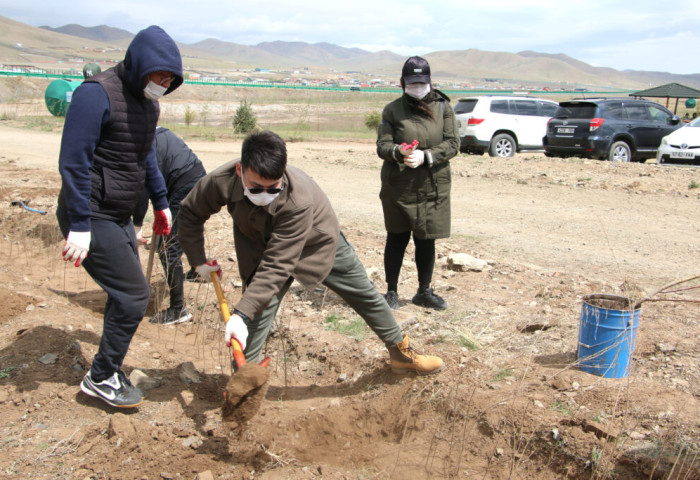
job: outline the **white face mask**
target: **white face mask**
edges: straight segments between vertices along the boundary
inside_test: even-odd
[[[266,191],[259,193],[251,193],[245,183],[244,177],[241,171],[241,178],[244,189],[244,194],[254,205],[259,206],[266,206],[270,204],[274,199],[278,197],[279,193],[270,193]]]
[[[404,90],[406,94],[414,98],[419,100],[424,98],[430,91],[430,84],[426,83],[416,83],[412,84],[407,84]]]
[[[143,91],[145,97],[151,100],[159,100],[166,92],[168,88],[163,86],[161,86],[150,80],[149,82]]]

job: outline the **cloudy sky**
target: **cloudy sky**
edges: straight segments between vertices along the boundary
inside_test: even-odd
[[[389,50],[402,55],[426,54],[434,51],[475,49],[516,53],[524,49],[546,53],[562,53],[592,65],[619,69],[662,71],[681,74],[700,73],[698,50],[700,46],[700,0],[638,0],[634,2],[615,0],[570,1],[538,0],[431,0],[341,0],[287,0],[174,0],[155,2],[140,0],[57,2],[53,0],[0,0],[0,15],[34,26],[46,25],[57,27],[72,23],[88,26],[107,25],[135,32],[151,24],[159,24],[178,41],[190,44],[210,37],[245,45],[275,40],[331,43],[346,47],[357,47],[370,51]]]

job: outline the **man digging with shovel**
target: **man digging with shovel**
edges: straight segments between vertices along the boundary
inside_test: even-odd
[[[309,288],[322,284],[335,292],[353,308],[384,343],[389,351],[392,370],[397,373],[431,374],[441,370],[443,362],[439,357],[418,354],[409,345],[384,298],[376,289],[354,251],[341,232],[338,220],[327,197],[316,183],[302,171],[288,164],[285,141],[272,131],[249,134],[243,142],[241,159],[226,163],[201,179],[182,203],[178,217],[180,244],[190,263],[203,279],[211,280],[211,272],[217,272],[221,268],[212,260],[207,261],[204,242],[204,223],[225,206],[233,219],[234,241],[244,290],[226,325],[225,342],[238,341],[248,362],[257,362],[281,301],[295,279]]]

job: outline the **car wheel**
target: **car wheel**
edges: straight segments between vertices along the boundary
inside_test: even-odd
[[[632,156],[630,147],[626,142],[622,141],[618,141],[613,143],[609,150],[608,159],[614,162],[622,162],[626,163],[631,161]]]
[[[516,148],[515,140],[509,134],[500,134],[493,137],[489,147],[489,155],[493,157],[511,157],[515,154]]]

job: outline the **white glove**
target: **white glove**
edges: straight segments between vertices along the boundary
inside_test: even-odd
[[[91,240],[91,231],[83,232],[78,232],[70,231],[65,242],[62,255],[64,260],[69,261],[74,261],[76,267],[79,267],[82,261],[87,257]]]
[[[211,275],[212,272],[216,272],[220,279],[222,274],[221,269],[216,260],[213,260],[209,260],[204,264],[195,267],[195,271],[201,278],[205,282],[212,282]]]
[[[248,332],[247,326],[240,315],[233,313],[230,317],[226,325],[225,332],[225,341],[227,345],[230,345],[231,340],[234,339],[239,342],[242,350],[245,350],[247,342]]]
[[[137,243],[139,245],[143,244],[147,244],[147,241],[144,239],[142,226],[138,226],[134,225]]]
[[[417,149],[410,155],[404,158],[404,164],[411,168],[416,168],[423,164],[424,162],[425,155],[423,150]]]

